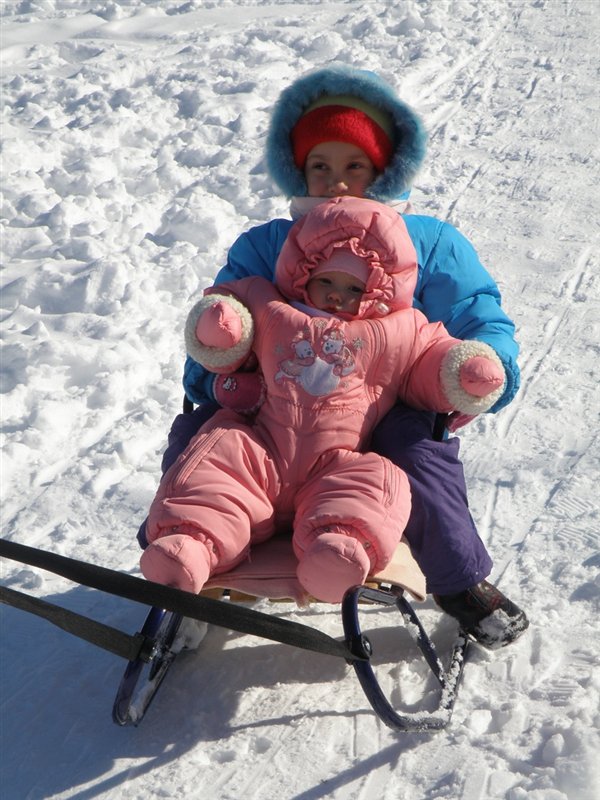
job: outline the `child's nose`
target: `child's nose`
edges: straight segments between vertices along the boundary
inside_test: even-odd
[[[329,190],[332,196],[336,196],[342,194],[348,190],[347,184],[343,180],[334,177],[330,183]]]

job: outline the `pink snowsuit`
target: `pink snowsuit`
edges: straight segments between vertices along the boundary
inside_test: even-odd
[[[367,450],[372,430],[399,398],[414,408],[474,413],[493,404],[497,391],[481,399],[462,390],[458,376],[460,366],[474,355],[498,360],[487,345],[451,338],[440,323],[431,324],[411,305],[417,274],[415,251],[400,215],[383,205],[353,198],[335,198],[306,215],[292,229],[277,261],[275,286],[261,277],[250,277],[209,290],[191,313],[187,328],[188,352],[213,372],[232,373],[252,352],[257,356],[266,386],[266,398],[253,421],[227,410],[218,411],[201,429],[163,479],[150,510],[147,533],[150,545],[141,558],[142,571],[148,578],[197,592],[211,574],[227,571],[249,555],[250,545],[291,527],[300,583],[320,600],[339,601],[348,587],[362,582],[368,573],[382,569],[389,561],[401,537],[410,512],[410,492],[406,474],[388,460]],[[369,275],[357,317],[347,320],[307,307],[306,285],[313,269],[339,248],[346,248],[369,261]],[[199,343],[194,335],[199,318],[216,303],[232,304],[242,321],[242,336],[234,347],[221,349]],[[341,578],[334,565],[342,559]]]

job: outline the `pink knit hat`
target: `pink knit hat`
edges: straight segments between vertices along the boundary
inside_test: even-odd
[[[328,272],[340,272],[348,274],[352,276],[365,285],[368,279],[369,269],[366,259],[359,256],[354,253],[347,247],[339,247],[334,250],[330,257],[320,262],[311,273],[309,277],[313,278],[320,274]]]

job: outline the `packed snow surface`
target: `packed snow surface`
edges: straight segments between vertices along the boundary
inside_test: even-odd
[[[429,156],[412,193],[415,210],[449,220],[471,239],[501,288],[505,307],[518,325],[523,386],[514,403],[495,417],[480,418],[460,433],[472,512],[495,561],[492,579],[530,615],[531,628],[519,642],[497,653],[473,647],[451,725],[439,734],[396,734],[378,721],[346,663],[212,626],[198,651],[178,658],[140,728],[117,728],[109,713],[125,662],[16,608],[2,608],[1,790],[6,800],[96,799],[397,800],[594,800],[599,797],[599,480],[598,408],[600,320],[597,61],[600,36],[597,0],[295,0],[164,0],[6,0],[2,5],[2,537],[138,576],[136,531],[154,494],[165,437],[182,399],[183,323],[188,309],[213,278],[237,234],[288,210],[264,171],[263,150],[269,111],[281,89],[305,70],[335,60],[378,71],[422,115],[430,134]],[[3,561],[2,583],[132,633],[140,627],[147,609],[15,562]],[[382,674],[402,708],[411,709],[432,690],[425,668],[393,619],[372,614],[382,627]],[[339,614],[329,605],[300,610],[261,602],[258,607],[342,636]],[[428,600],[418,610],[445,656],[455,628]]]

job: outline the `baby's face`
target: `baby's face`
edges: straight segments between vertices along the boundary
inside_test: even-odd
[[[321,272],[315,277],[309,280],[306,287],[309,300],[315,308],[334,314],[345,313],[353,316],[358,313],[360,302],[366,285],[350,274],[343,272],[332,271],[330,272]]]

